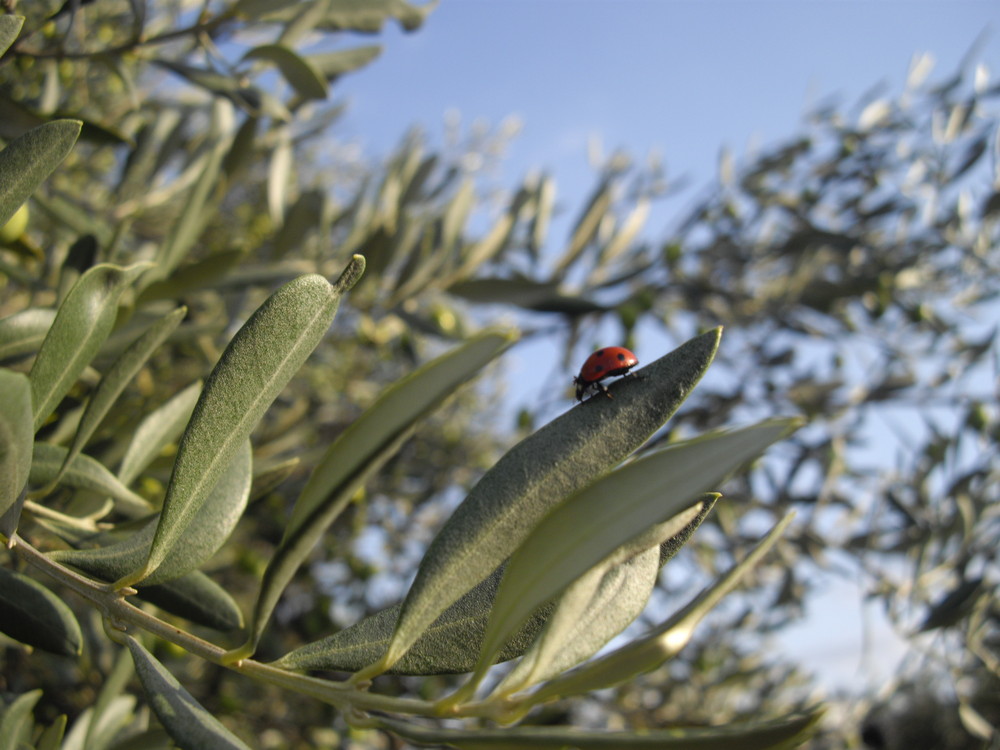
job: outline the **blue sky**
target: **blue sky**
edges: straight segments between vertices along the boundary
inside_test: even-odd
[[[420,31],[405,35],[392,26],[380,38],[385,52],[372,66],[341,80],[336,91],[350,106],[336,130],[339,137],[358,141],[370,157],[385,155],[412,125],[421,125],[434,143],[441,143],[446,111],[458,112],[465,128],[479,118],[496,125],[512,114],[524,123],[499,174],[501,183],[513,189],[533,168],[554,176],[563,217],[553,225],[554,240],[561,240],[595,180],[587,159],[587,139],[599,138],[606,153],[621,147],[640,159],[653,150],[661,152],[670,176],[688,178],[692,187],[658,207],[646,229],[648,237],[663,237],[696,193],[715,178],[720,147],[728,146],[738,158],[753,146],[763,147],[800,132],[808,109],[832,96],[849,105],[880,83],[891,96],[902,90],[913,56],[929,52],[937,62],[932,77],[952,74],[977,39],[984,36],[976,58],[1000,77],[1000,2],[847,0],[838,2],[745,0],[688,2],[659,0],[443,0]],[[815,600],[805,626],[782,638],[782,647],[808,669],[817,669],[829,687],[885,678],[902,650],[871,609],[861,612],[856,588],[835,580],[827,594]],[[522,357],[504,365],[508,376],[544,386]],[[870,672],[858,672],[868,647]],[[862,637],[864,620],[870,628],[867,641]]]

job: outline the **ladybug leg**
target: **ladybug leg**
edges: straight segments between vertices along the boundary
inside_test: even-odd
[[[597,387],[598,391],[602,393],[610,399],[614,399],[612,395],[608,390],[600,381],[597,381],[593,384]]]

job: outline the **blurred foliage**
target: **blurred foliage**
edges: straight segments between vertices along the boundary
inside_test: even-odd
[[[269,410],[253,436],[255,462],[286,477],[279,492],[264,487],[211,568],[213,577],[250,610],[255,582],[278,546],[294,495],[324,448],[374,402],[385,386],[502,315],[561,355],[565,382],[592,347],[612,340],[642,352],[646,342],[680,342],[721,323],[727,332],[711,373],[652,446],[721,426],[790,413],[805,414],[811,423],[724,490],[738,501],[717,507],[680,563],[688,575],[663,575],[653,604],[671,603],[713,581],[791,508],[799,511],[796,524],[677,660],[606,697],[551,706],[537,721],[570,719],[579,726],[662,726],[676,721],[717,723],[799,709],[816,699],[807,676],[781,658],[780,629],[801,618],[814,588],[829,574],[856,580],[913,647],[889,715],[927,715],[928,701],[952,718],[944,724],[985,744],[1000,726],[997,579],[998,437],[1000,151],[996,105],[1000,89],[973,61],[940,82],[929,79],[930,59],[916,58],[905,91],[817,107],[801,133],[758,154],[720,156],[719,177],[655,240],[645,225],[672,190],[662,166],[617,153],[595,163],[596,183],[562,238],[550,229],[562,210],[553,176],[534,173],[512,188],[496,185],[486,167],[502,159],[512,128],[470,132],[439,148],[415,129],[381,163],[369,162],[337,137],[336,79],[376,59],[377,45],[349,41],[393,22],[417,30],[430,9],[403,3],[226,2],[35,2],[11,6],[27,20],[0,64],[0,136],[5,144],[42,123],[68,116],[84,122],[79,143],[32,199],[28,231],[0,249],[0,317],[57,303],[92,264],[157,260],[157,273],[128,301],[135,313],[116,330],[94,365],[101,370],[144,326],[182,302],[189,309],[182,330],[152,357],[95,433],[87,452],[115,465],[126,447],[116,436],[210,370],[228,339],[279,283],[308,272],[335,279],[354,252],[366,256],[368,269],[322,344]],[[422,423],[324,539],[313,564],[292,582],[261,645],[262,657],[277,656],[402,598],[406,580],[458,498],[514,439],[503,429],[502,370],[462,392]],[[213,664],[179,660],[197,700],[265,747],[337,745],[313,728],[331,725],[363,746],[389,746],[375,734],[347,728],[328,705],[290,699],[271,687],[246,691]],[[113,671],[115,652],[91,618],[80,665],[8,646],[2,673],[7,694],[44,688],[37,717],[80,716]],[[867,703],[851,698],[815,743],[879,747]],[[140,494],[158,499],[169,479],[173,457],[164,454],[143,475]],[[399,694],[432,695],[452,678],[388,678]],[[59,410],[71,415],[94,382],[86,372]],[[51,443],[69,441],[56,422],[40,434]],[[906,687],[920,682],[941,687],[929,693]]]

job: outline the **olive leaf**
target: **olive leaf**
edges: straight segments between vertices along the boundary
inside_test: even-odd
[[[81,653],[83,640],[79,624],[69,607],[52,591],[37,581],[19,573],[0,567],[0,631],[19,642],[64,656],[77,656]]]
[[[235,659],[248,655],[256,644],[279,597],[299,566],[357,490],[400,446],[422,419],[513,343],[514,337],[507,333],[487,332],[427,363],[386,390],[366,412],[346,429],[328,449],[312,473],[296,502],[281,541],[266,571],[255,607],[247,644],[233,653]]]
[[[357,674],[354,679],[365,680],[391,668],[447,608],[497,568],[516,549],[542,517],[560,501],[607,472],[635,450],[670,417],[695,386],[715,355],[722,328],[703,334],[635,373],[628,381],[611,384],[612,399],[602,397],[582,403],[518,444],[484,475],[431,543],[403,605],[393,638],[382,658]]]
[[[155,570],[142,581],[147,587],[176,579],[194,570],[215,553],[228,538],[246,507],[252,479],[252,454],[249,440],[244,439],[242,445],[204,502],[195,512],[189,526],[183,535],[183,543],[175,545],[169,550]],[[147,557],[159,524],[153,521],[123,541],[98,548],[58,550],[48,553],[52,559],[69,564],[107,581],[113,581],[140,567]]]
[[[427,675],[469,672],[475,667],[489,615],[504,568],[501,566],[442,613],[405,654],[388,672],[395,674]],[[349,672],[358,670],[376,660],[384,651],[392,636],[401,606],[397,604],[380,611],[343,630],[294,650],[275,662],[275,666],[295,670],[323,669]],[[505,661],[522,655],[529,648],[549,616],[553,605],[538,609],[521,630],[509,639],[496,660]],[[659,546],[659,568],[674,556],[707,516],[714,504],[714,495],[703,501],[699,515],[678,534]]]
[[[0,16],[0,55],[2,55],[16,40],[24,22],[24,17],[11,15]]]
[[[248,746],[228,730],[189,693],[166,668],[133,637],[125,635],[125,642],[132,656],[139,679],[150,705],[173,740],[181,748],[197,748],[205,750],[249,750]]]
[[[99,264],[86,271],[76,282],[61,305],[40,349],[29,376],[32,387],[35,432],[42,425],[96,354],[110,333],[117,317],[119,300],[122,294],[143,271],[151,266],[147,263],[140,263],[124,268],[109,264]]]
[[[201,391],[202,383],[199,381],[178,392],[165,403],[148,414],[139,424],[134,433],[118,470],[118,479],[127,486],[145,469],[166,446],[179,438],[189,420]]]
[[[25,375],[4,369],[0,373],[0,393],[4,394],[0,401],[0,520],[0,532],[9,537],[16,528],[18,511],[12,510],[10,517],[6,515],[18,502],[29,479],[33,448],[31,393],[30,382]]]
[[[5,361],[36,352],[41,345],[55,318],[56,310],[41,308],[30,308],[13,314],[0,320],[0,361]]]
[[[336,313],[342,295],[353,286],[364,270],[364,258],[355,256],[336,284],[332,285],[323,277],[315,274],[302,276],[287,283],[272,294],[254,313],[229,343],[206,382],[178,448],[176,460],[153,540],[145,563],[116,582],[118,588],[138,583],[151,574],[175,548],[222,474],[266,410],[325,335]]]
[[[508,637],[522,626],[531,613],[624,544],[648,532],[650,527],[676,517],[677,532],[693,519],[682,512],[699,495],[716,487],[727,475],[800,426],[801,419],[772,419],[744,429],[712,433],[650,453],[607,475],[567,499],[539,522],[509,560],[491,615],[479,663],[470,683],[459,692],[465,696],[484,675]]]
[[[65,119],[48,122],[31,129],[13,140],[0,153],[0,226],[6,224],[28,198],[71,151],[79,135],[82,121]],[[10,31],[9,22],[5,22],[8,34]]]
[[[81,418],[75,435],[63,465],[63,470],[81,451],[127,385],[139,371],[154,351],[164,342],[180,323],[186,313],[186,307],[179,307],[155,322],[124,351],[106,373],[91,396]]]

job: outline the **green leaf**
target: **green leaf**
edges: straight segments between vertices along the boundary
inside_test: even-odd
[[[378,400],[345,430],[324,454],[296,502],[280,544],[267,568],[254,612],[247,648],[255,646],[279,597],[299,566],[357,490],[399,447],[417,425],[465,382],[480,372],[482,368],[506,349],[515,340],[509,333],[486,333],[424,365],[386,390]]]
[[[126,268],[105,264],[94,266],[81,276],[60,306],[31,370],[30,377],[32,388],[35,432],[41,426],[95,355],[110,333],[117,317],[119,298],[139,274],[149,267],[149,263],[139,263]]]
[[[0,55],[3,55],[16,40],[24,22],[24,17],[12,15],[0,16]]]
[[[40,347],[56,316],[56,310],[38,308],[30,308],[14,314],[0,320],[0,362],[36,352]]]
[[[361,681],[391,668],[443,611],[497,568],[521,544],[536,523],[557,504],[615,466],[635,450],[670,417],[698,382],[714,356],[722,331],[717,328],[690,341],[628,378],[610,386],[614,398],[592,399],[574,408],[514,447],[479,481],[430,545],[402,607],[396,632],[383,658],[355,677]]]
[[[104,680],[86,723],[87,729],[83,746],[88,749],[108,747],[114,737],[132,716],[136,700],[125,692],[127,685],[134,674],[133,664],[127,653],[123,650],[118,653],[113,667]]]
[[[202,382],[196,382],[176,394],[161,406],[146,416],[135,431],[118,471],[119,481],[128,486],[161,452],[163,448],[180,438],[189,420],[202,389]]]
[[[222,280],[235,268],[246,261],[247,253],[243,250],[215,252],[204,259],[180,266],[167,279],[150,283],[142,292],[138,300],[142,303],[163,299],[174,300],[204,288],[218,288]]]
[[[62,745],[68,720],[67,714],[60,714],[41,734],[35,746],[35,750],[60,750]]]
[[[444,745],[465,750],[529,750],[533,748],[588,750],[735,750],[789,750],[800,745],[808,739],[822,714],[820,709],[791,714],[774,720],[738,723],[719,727],[652,729],[634,732],[606,732],[565,727],[544,727],[532,726],[466,730],[438,729],[387,719],[378,719],[380,726],[418,744]]]
[[[488,618],[503,571],[501,567],[448,608],[420,637],[398,662],[388,672],[394,674],[421,675],[466,673],[474,669]],[[401,606],[397,604],[382,610],[337,633],[294,650],[273,664],[283,669],[298,670],[324,669],[349,672],[356,671],[378,659],[384,652],[392,636]],[[518,657],[529,647],[547,617],[547,608],[542,608],[522,630],[507,642],[497,661],[504,661]]]
[[[610,209],[612,200],[612,182],[608,179],[604,179],[599,183],[575,225],[568,245],[555,267],[555,275],[562,276],[568,267],[574,263],[588,245],[596,236],[601,222]]]
[[[38,689],[22,694],[7,706],[0,717],[0,750],[20,750],[24,746],[28,744],[34,724],[32,712],[35,705],[43,694],[43,690]]]
[[[167,612],[177,615],[197,624],[225,632],[243,628],[243,616],[239,606],[228,592],[208,576],[200,571],[193,571],[181,577],[155,586],[137,586],[137,597],[153,604]]]
[[[0,393],[4,394],[0,402],[0,518],[4,519],[0,527],[0,532],[9,537],[16,528],[16,518],[4,518],[5,514],[17,503],[29,479],[33,449],[30,383],[25,375],[4,369],[0,373]]]
[[[417,5],[401,0],[334,0],[328,4],[328,8],[318,28],[329,30],[355,31],[373,33],[380,32],[386,19],[393,18],[405,31],[413,31],[419,28],[433,9],[437,6],[437,0]]]
[[[589,570],[567,587],[532,647],[514,669],[505,676],[495,690],[499,695],[509,695],[561,673],[592,656],[626,628],[644,609],[655,586],[662,564],[679,549],[706,517],[718,498],[718,494],[709,494],[702,499],[688,522],[681,513],[678,518],[687,521],[679,528],[672,520],[652,527],[629,544],[624,545],[599,564]]]
[[[530,310],[541,312],[558,312],[577,315],[593,312],[605,311],[607,307],[582,297],[567,295],[559,291],[559,284],[555,282],[538,282],[530,279],[516,278],[479,278],[458,282],[448,286],[447,291],[451,294],[480,303],[491,303],[512,304]]]
[[[178,578],[194,570],[215,553],[228,538],[246,507],[252,478],[252,455],[249,440],[244,439],[241,450],[234,456],[203,504],[195,511],[188,528],[183,534],[181,543],[172,547],[152,573],[143,580],[148,587]],[[123,541],[98,548],[59,550],[48,553],[52,559],[69,564],[107,581],[114,581],[141,567],[147,558],[160,523],[152,522]]]
[[[693,519],[680,513],[699,495],[716,487],[732,472],[802,424],[798,419],[779,419],[735,431],[713,433],[651,453],[598,480],[562,503],[538,523],[510,559],[492,611],[476,676],[482,676],[509,635],[518,629],[534,610],[557,595],[574,580],[653,525],[662,523],[679,514],[677,532]]]
[[[217,482],[266,410],[325,335],[336,313],[342,294],[352,287],[364,270],[364,258],[355,255],[335,286],[316,274],[299,277],[279,288],[253,314],[228,345],[208,378],[180,444],[155,535],[145,565],[115,583],[118,588],[137,583],[151,574],[175,548]]]
[[[10,142],[0,153],[0,226],[4,225],[69,153],[79,136],[82,122],[75,120],[55,120],[32,129]]]
[[[187,311],[187,307],[179,307],[155,322],[121,354],[104,376],[90,398],[81,419],[66,459],[64,466],[79,454],[127,385],[143,366],[154,351],[164,342],[180,323]]]
[[[531,701],[522,708],[526,711],[532,706],[564,696],[587,693],[616,685],[630,680],[641,674],[657,668],[677,654],[689,641],[697,625],[739,582],[776,543],[794,516],[790,513],[768,533],[741,562],[734,566],[691,602],[650,633],[629,643],[621,648],[546,683],[530,695]]]
[[[470,672],[475,667],[489,615],[503,571],[503,565],[441,614],[404,655],[388,672],[395,674],[422,675]],[[349,672],[356,671],[378,659],[390,641],[401,607],[397,604],[382,610],[337,633],[294,650],[276,662],[274,666],[294,670],[322,669]],[[522,655],[530,646],[548,618],[554,605],[539,609],[519,632],[507,641],[496,661],[506,661]],[[714,504],[714,500],[706,500],[698,517],[678,535],[660,545],[659,567],[669,560],[690,537]]]
[[[113,498],[117,509],[122,513],[131,517],[137,517],[151,514],[155,509],[146,499],[130,490],[122,483],[102,464],[86,454],[78,454],[60,474],[67,454],[66,447],[36,442],[33,451],[33,458],[29,481],[36,486],[45,486],[59,478],[59,485],[93,491]]]
[[[262,60],[276,65],[284,78],[302,98],[322,100],[327,97],[328,89],[325,77],[310,59],[301,57],[293,50],[281,44],[266,44],[251,49],[244,55],[243,60]]]
[[[308,55],[306,59],[327,81],[332,81],[344,74],[363,67],[376,59],[382,52],[382,45],[368,45],[342,50]]]
[[[172,739],[182,748],[197,748],[201,750],[249,750],[248,746],[227,729],[201,705],[194,698],[161,663],[157,660],[133,637],[125,636],[126,643],[132,655],[139,678],[149,703]]]
[[[78,656],[82,649],[82,633],[75,617],[70,609],[56,594],[40,583],[22,574],[0,567],[0,631],[19,642],[63,656]]]

